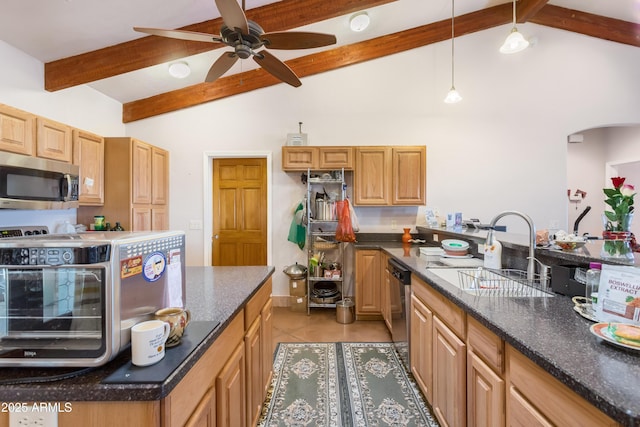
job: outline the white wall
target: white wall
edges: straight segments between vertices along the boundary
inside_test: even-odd
[[[122,105],[86,86],[81,86],[51,93],[44,90],[44,64],[0,40],[0,60],[6,66],[0,67],[0,103],[8,105],[100,135],[111,136],[123,136],[126,128],[122,122]],[[0,210],[0,226],[45,225],[53,232],[57,226],[67,221],[76,223],[76,209],[50,211],[16,211]]]
[[[506,57],[497,51],[509,31],[509,25],[456,39],[456,86],[464,98],[461,104],[447,105],[441,102],[450,87],[450,42],[445,42],[306,78],[298,90],[283,84],[125,125],[127,134],[171,150],[171,227],[187,231],[187,264],[205,265],[204,249],[212,237],[201,230],[187,230],[192,218],[208,223],[205,188],[208,177],[203,157],[205,152],[273,152],[272,263],[276,268],[274,295],[288,294],[287,279],[281,268],[296,261],[305,262],[304,252],[286,240],[293,206],[305,193],[298,174],[281,173],[281,148],[288,132],[297,132],[299,120],[303,122],[303,131],[309,134],[310,145],[405,145],[422,144],[427,146],[427,203],[441,212],[462,211],[465,217],[477,217],[486,222],[501,210],[514,209],[528,213],[540,229],[554,222],[567,229],[567,135],[585,129],[614,123],[640,123],[640,79],[635,78],[640,65],[640,49],[526,23],[518,27],[525,35],[537,37],[537,45],[524,52]],[[385,231],[401,233],[401,227],[415,222],[415,208],[358,209],[363,231]],[[39,88],[21,88],[10,98],[16,102],[1,101],[34,111],[37,102],[32,97],[49,97]],[[525,232],[526,228],[520,218],[500,220],[513,231]],[[83,108],[91,112],[97,107],[84,102],[75,113],[84,116]],[[57,94],[67,106],[75,93]],[[117,128],[110,114],[101,119]],[[397,219],[398,229],[390,230],[391,219]],[[11,76],[17,86],[22,86],[20,76]],[[109,102],[98,103],[108,109]]]
[[[584,140],[580,143],[569,143],[567,165],[568,187],[573,192],[577,189],[587,192],[586,196],[578,202],[568,202],[569,208],[568,212],[569,228],[572,229],[575,221],[582,211],[588,206],[592,208],[581,221],[579,227],[579,234],[587,232],[595,236],[600,236],[603,229],[602,212],[608,208],[604,201],[603,188],[612,188],[611,176],[621,176],[626,178],[625,183],[633,185],[640,190],[640,126],[636,125],[624,126],[605,127],[587,130],[580,132]],[[636,235],[640,235],[640,221],[636,218],[632,224],[632,231]],[[607,172],[607,164],[611,170]]]
[[[303,79],[303,85],[297,89],[280,85],[126,125],[128,133],[172,150],[171,221],[173,228],[188,230],[188,263],[205,263],[202,249],[211,236],[187,228],[190,218],[206,221],[203,188],[207,173],[201,169],[203,152],[218,150],[273,150],[273,178],[273,233],[274,295],[287,295],[287,278],[279,271],[295,261],[305,262],[304,253],[286,240],[292,209],[305,192],[298,175],[281,173],[280,149],[288,132],[296,132],[299,120],[313,145],[378,145],[423,144],[427,146],[427,204],[443,212],[455,210],[487,222],[501,210],[516,209],[528,213],[540,229],[556,223],[567,229],[566,176],[567,134],[608,123],[640,123],[640,81],[635,76],[640,66],[640,49],[534,25],[518,26],[525,35],[537,37],[537,45],[521,54],[506,56],[497,52],[509,29],[505,26],[456,39],[456,86],[464,98],[460,104],[446,105],[442,101],[450,86],[450,42],[441,43]],[[362,230],[397,232],[415,216],[415,210],[359,208]],[[514,231],[526,232],[525,224],[518,218],[502,220]],[[399,217],[397,230],[390,230],[391,218]]]

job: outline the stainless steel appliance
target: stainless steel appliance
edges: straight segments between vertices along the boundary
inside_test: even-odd
[[[0,152],[0,208],[11,209],[63,209],[76,208],[80,205],[78,199],[79,193],[79,166],[68,163],[40,158],[4,152]]]
[[[400,357],[408,372],[411,372],[410,359],[410,319],[411,315],[410,311],[411,303],[411,271],[393,259],[389,257],[388,266],[390,276],[390,301],[399,301],[399,309],[391,311],[392,338],[395,347]]]
[[[185,306],[185,270],[184,261],[185,237],[183,232],[89,232],[79,234],[15,237],[0,239],[0,366],[99,366],[108,362],[130,344],[130,327],[141,321],[150,319],[157,309],[169,306]]]

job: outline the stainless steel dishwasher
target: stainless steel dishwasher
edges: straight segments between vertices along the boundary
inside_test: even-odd
[[[410,324],[411,276],[411,271],[390,257],[388,263],[388,268],[390,275],[390,290],[392,339],[399,355],[408,372],[411,372],[410,359]]]

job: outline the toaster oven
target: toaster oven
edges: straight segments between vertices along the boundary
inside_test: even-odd
[[[156,310],[168,306],[185,306],[184,232],[89,232],[79,234],[18,237],[0,239],[0,366],[75,366],[90,367],[105,364],[130,344],[130,328],[137,323],[151,318]]]

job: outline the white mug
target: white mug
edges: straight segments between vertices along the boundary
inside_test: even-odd
[[[151,320],[136,324],[132,327],[131,332],[132,364],[139,366],[147,366],[155,363],[163,359],[165,354],[165,343],[169,335],[171,327],[167,322],[156,320]]]

